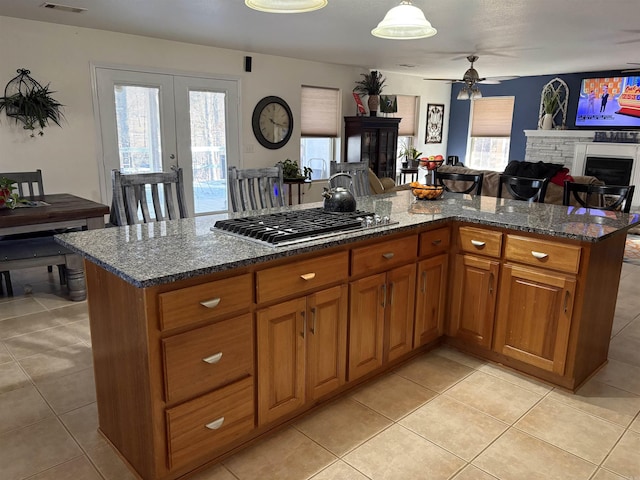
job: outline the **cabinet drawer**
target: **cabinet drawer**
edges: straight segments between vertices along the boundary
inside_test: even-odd
[[[498,258],[501,254],[502,238],[502,233],[473,227],[459,227],[459,244],[462,251]]]
[[[450,243],[450,228],[442,228],[426,232],[420,234],[419,245],[419,256],[426,256],[448,251]]]
[[[167,402],[176,402],[214,389],[253,374],[253,334],[251,314],[247,314],[161,340],[164,360],[165,392]]]
[[[507,235],[505,256],[507,260],[561,271],[575,274],[578,273],[581,251],[582,247],[512,235]]]
[[[417,235],[413,235],[403,238],[382,242],[364,247],[352,249],[352,275],[356,276],[365,273],[382,270],[410,262],[416,261],[418,237]]]
[[[212,393],[208,394],[176,407],[166,410],[166,416],[170,469],[193,460],[203,455],[210,456],[212,452],[222,448],[228,443],[249,432],[253,429],[255,424],[254,413],[254,394],[253,377],[249,377]]]
[[[164,330],[184,326],[206,320],[216,319],[233,312],[248,308],[252,301],[252,286],[250,274],[244,274],[236,277],[210,282],[204,284],[163,293],[159,294],[160,328]]]
[[[346,279],[348,275],[348,253],[347,251],[294,262],[288,264],[259,271],[256,275],[257,289],[257,302],[261,303],[295,294],[302,294],[320,287]]]

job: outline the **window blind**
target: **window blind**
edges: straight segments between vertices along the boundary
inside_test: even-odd
[[[339,115],[339,110],[340,98],[338,89],[304,86],[302,86],[301,111],[301,136],[306,137],[338,137],[340,128]]]
[[[473,101],[473,107],[471,131],[471,137],[510,137],[511,132],[514,102],[514,97],[485,97]]]
[[[398,110],[396,114],[400,119],[398,136],[410,136],[414,137],[417,136],[416,127],[416,112],[417,96],[400,95],[396,95],[397,100]]]

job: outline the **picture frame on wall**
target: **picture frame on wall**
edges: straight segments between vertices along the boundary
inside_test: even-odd
[[[445,104],[428,104],[427,107],[426,133],[425,138],[425,143],[442,143],[442,135]]]

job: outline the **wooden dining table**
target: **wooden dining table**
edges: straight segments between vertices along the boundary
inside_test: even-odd
[[[109,206],[70,194],[62,194],[51,194],[25,198],[25,202],[32,202],[33,206],[23,206],[12,209],[5,208],[0,210],[0,237],[20,234],[24,237],[44,231],[60,231],[71,228],[91,229],[104,228],[104,216],[109,214]],[[85,300],[86,296],[86,287],[82,260],[80,256],[72,253],[64,254],[64,261],[67,272],[67,283],[70,298],[75,301]],[[0,261],[0,270],[10,270],[20,264],[24,268],[29,265],[28,261],[20,263],[10,261],[6,262]],[[0,241],[0,254],[2,249],[2,241]]]

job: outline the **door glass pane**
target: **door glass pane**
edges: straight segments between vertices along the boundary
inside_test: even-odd
[[[195,214],[227,210],[227,163],[225,93],[206,91],[189,91],[189,98],[193,183]]]
[[[121,172],[127,174],[136,173],[157,172],[162,170],[159,99],[159,88],[125,85],[115,85],[114,89],[115,97],[117,133]]]

